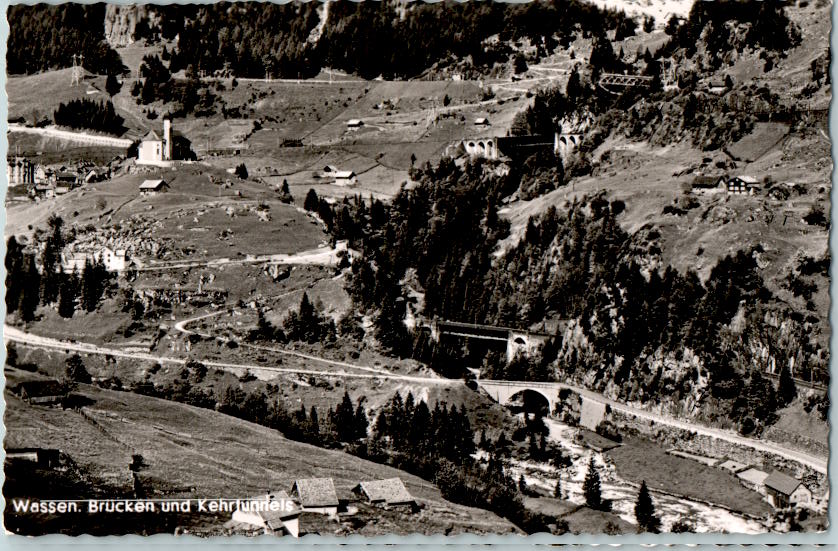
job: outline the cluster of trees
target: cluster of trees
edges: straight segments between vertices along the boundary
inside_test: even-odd
[[[464,407],[459,409],[454,405],[449,409],[446,403],[437,402],[432,412],[424,400],[417,404],[411,392],[403,401],[397,392],[380,412],[374,425],[369,452],[370,456],[379,456],[385,452],[392,463],[403,468],[410,465],[412,471],[425,471],[424,463],[439,458],[444,458],[456,464],[461,465],[469,461],[471,454],[475,452],[474,434]]]
[[[485,468],[471,457],[475,450],[474,435],[465,407],[448,406],[437,401],[432,411],[423,399],[417,403],[410,392],[403,400],[397,392],[379,413],[367,446],[367,456],[372,460],[387,463],[435,482],[446,499],[466,505],[488,509],[510,520],[529,533],[548,531],[547,525],[557,521],[548,517],[528,511],[523,505],[521,490],[513,478],[505,470],[503,458],[491,452]]]
[[[333,319],[322,314],[319,308],[312,303],[307,294],[303,293],[298,310],[292,310],[283,321],[281,328],[275,327],[268,322],[261,309],[258,314],[257,328],[249,335],[250,340],[264,339],[279,342],[305,342],[311,344],[319,342],[335,342],[337,335],[337,328]]]
[[[166,104],[177,103],[178,108],[170,111],[168,116],[184,116],[191,113],[198,117],[212,115],[215,111],[216,97],[208,86],[200,80],[196,67],[192,65],[188,66],[185,74],[186,80],[176,80],[172,78],[170,67],[165,64],[163,59],[156,55],[145,55],[140,68],[140,75],[142,79],[135,82],[131,92],[140,104],[147,105],[159,100]]]
[[[102,3],[92,4],[70,3],[51,5],[42,3],[33,5],[17,4],[9,7],[7,14],[9,29],[6,63],[8,74],[29,74],[73,66],[73,55],[80,54],[84,56],[84,68],[96,74],[122,74],[125,68],[118,53],[105,42],[103,34],[106,5]]]
[[[356,248],[361,246],[363,237],[384,224],[386,213],[384,205],[380,200],[370,197],[368,203],[359,196],[351,197],[345,197],[341,202],[333,204],[318,196],[314,190],[310,189],[305,198],[303,207],[308,211],[318,215],[327,227],[327,231],[332,235],[335,240],[347,239],[349,247]],[[291,195],[288,191],[287,182],[284,181],[281,193]]]
[[[123,125],[124,119],[115,112],[114,105],[110,100],[102,102],[82,98],[71,100],[66,104],[61,103],[54,113],[53,118],[56,125],[69,127],[75,129],[82,128],[95,130],[115,134],[121,134],[125,129]]]
[[[6,305],[8,314],[17,312],[23,321],[33,321],[39,305],[49,306],[54,304],[60,316],[70,319],[79,308],[91,313],[96,310],[101,300],[111,290],[112,278],[100,261],[92,262],[88,260],[80,273],[65,272],[60,262],[60,254],[66,242],[62,232],[64,220],[53,214],[48,220],[49,227],[39,260],[34,252],[28,252],[13,235],[8,239],[5,265],[7,273],[6,284]]]

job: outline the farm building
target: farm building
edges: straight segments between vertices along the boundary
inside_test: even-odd
[[[314,478],[310,479],[301,479],[294,482],[290,494],[298,500],[303,511],[325,514],[336,517],[339,504],[335,488],[332,479],[328,478]]]
[[[141,195],[157,195],[158,193],[165,192],[169,187],[168,183],[164,180],[160,179],[154,180],[145,180],[139,187]]]
[[[173,159],[172,128],[170,119],[163,119],[163,135],[162,139],[154,130],[149,131],[139,144],[137,156],[137,164],[143,164],[162,165],[166,164]]]
[[[390,479],[367,481],[362,481],[353,489],[353,493],[362,497],[369,501],[372,505],[382,506],[388,509],[393,508],[402,508],[413,511],[417,508],[416,502],[409,492],[400,478],[392,478]]]
[[[10,389],[12,393],[31,404],[48,405],[60,403],[67,398],[68,390],[66,386],[58,381],[54,380],[32,380],[19,383]]]
[[[357,119],[351,119],[347,121],[346,126],[351,129],[354,128],[358,128],[362,127],[364,124],[363,120]]]
[[[765,479],[764,484],[769,501],[777,509],[796,506],[810,507],[812,503],[812,493],[810,489],[799,480],[783,473],[775,470]]]
[[[342,186],[351,186],[357,184],[357,175],[352,171],[338,171],[334,173],[335,185]]]
[[[301,511],[291,500],[287,493],[283,491],[275,491],[264,495],[242,500],[242,506],[233,513],[232,521],[263,529],[265,534],[272,535],[282,535],[287,534],[296,538],[299,537],[299,519]],[[293,504],[289,511],[288,504]]]
[[[490,124],[489,119],[484,117],[479,117],[474,120],[474,125],[479,126],[489,126]]]
[[[6,462],[16,462],[16,461],[33,463],[42,468],[52,468],[58,466],[59,462],[60,452],[58,449],[39,448],[6,448]]]

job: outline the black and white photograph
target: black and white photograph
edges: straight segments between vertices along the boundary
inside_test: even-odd
[[[206,538],[261,535],[261,542],[317,536],[532,536],[745,535],[823,533],[829,528],[830,245],[832,146],[829,132],[831,0],[657,0],[407,1],[288,1],[187,4],[44,3],[7,5],[6,88],[8,110],[5,203],[4,530],[14,536],[188,535]]]

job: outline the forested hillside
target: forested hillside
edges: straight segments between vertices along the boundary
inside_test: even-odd
[[[497,216],[497,202],[518,180],[494,175],[488,162],[476,162],[461,169],[445,159],[437,166],[415,171],[419,186],[401,191],[383,216],[371,216],[369,206],[357,198],[334,207],[332,228],[336,238],[349,238],[364,256],[353,264],[347,288],[360,311],[374,314],[377,338],[395,353],[418,357],[449,376],[460,375],[449,360],[464,354],[427,341],[423,334],[409,335],[401,322],[408,308],[420,308],[425,316],[498,325],[527,326],[547,320],[566,320],[540,358],[508,364],[498,354],[468,347],[465,362],[482,366],[487,376],[521,379],[558,377],[578,381],[622,400],[661,403],[679,413],[711,418],[728,417],[747,434],[772,423],[774,412],[789,401],[760,374],[767,362],[784,371],[791,360],[815,380],[828,381],[828,354],[815,317],[777,300],[766,286],[759,269],[760,247],[745,248],[720,260],[703,283],[694,271],[681,272],[670,267],[648,268],[649,249],[641,234],[632,237],[616,221],[627,205],[596,194],[531,219],[522,240],[500,257],[493,254],[499,241],[508,234],[508,224]],[[415,292],[422,294],[422,305],[416,305]]]
[[[171,55],[171,72],[192,66],[208,73],[225,70],[239,77],[307,77],[317,74],[323,66],[367,77],[404,78],[416,76],[437,63],[469,57],[475,66],[490,69],[496,63],[509,63],[514,53],[508,42],[528,37],[544,56],[580,32],[585,34],[624,26],[627,17],[621,12],[604,11],[577,0],[512,4],[497,2],[442,2],[438,3],[354,2],[343,0],[330,3],[327,11],[318,3],[217,3],[206,5],[172,5],[161,11],[147,5],[149,16],[136,22],[133,37],[151,42],[179,38]],[[114,51],[103,42],[105,9],[103,4],[65,6],[15,6],[10,9],[9,73],[29,73],[71,65],[72,53],[85,53],[85,66],[91,71],[104,74],[118,67]],[[496,34],[500,40],[488,45],[483,41]]]
[[[49,70],[70,67],[73,63],[73,55],[80,54],[84,56],[84,65],[87,70],[99,74],[122,73],[123,65],[118,54],[103,39],[105,3],[89,4],[67,3],[58,5],[39,4],[35,5],[14,4],[10,6],[7,15],[10,31],[7,46],[7,73],[12,74],[29,74]]]

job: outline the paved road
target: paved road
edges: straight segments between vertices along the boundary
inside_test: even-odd
[[[536,383],[501,381],[491,381],[483,380],[478,383],[489,384],[496,383],[505,385],[547,389],[557,391],[563,388],[569,389],[590,400],[608,405],[614,410],[646,420],[699,434],[753,449],[774,454],[779,456],[805,465],[820,473],[826,474],[827,470],[828,459],[772,442],[744,437],[732,431],[711,427],[688,421],[674,418],[635,407],[607,398],[600,394],[581,387],[565,383]]]
[[[4,340],[16,342],[40,348],[117,357],[177,364],[184,365],[188,360],[183,358],[131,352],[99,346],[87,343],[69,342],[24,332],[16,328],[4,325]],[[311,369],[270,367],[256,364],[246,364],[201,360],[204,365],[226,370],[243,370],[350,378],[395,380],[421,384],[448,386],[454,386],[463,384],[461,380],[436,377],[425,377],[380,373],[352,373],[344,371],[328,371]],[[329,363],[331,360],[318,359],[318,361]]]
[[[124,139],[87,133],[62,130],[52,127],[38,128],[25,126],[13,123],[8,125],[8,132],[14,132],[34,134],[52,138],[61,139],[89,145],[97,145],[120,148],[128,148],[132,142],[130,139]]]
[[[564,383],[533,383],[510,381],[493,381],[497,383],[553,389],[568,388],[589,399],[607,404],[615,410],[664,425],[682,429],[772,454],[806,465],[820,473],[827,473],[827,459],[770,442],[743,437],[731,431],[708,427],[691,422],[675,419],[617,402],[589,390]],[[43,348],[70,351],[168,363],[185,364],[187,359],[140,353],[131,353],[86,343],[68,342],[28,333],[4,324],[4,340],[17,342]],[[201,361],[209,367],[230,370],[244,370],[351,378],[396,380],[422,384],[449,386],[462,385],[462,380],[435,377],[418,377],[379,372],[373,373],[352,373],[344,371],[329,371],[295,368],[266,367],[261,365],[208,361]],[[334,362],[311,356],[302,355],[307,358],[340,366],[343,362]],[[343,364],[347,367],[358,368],[352,364]]]

